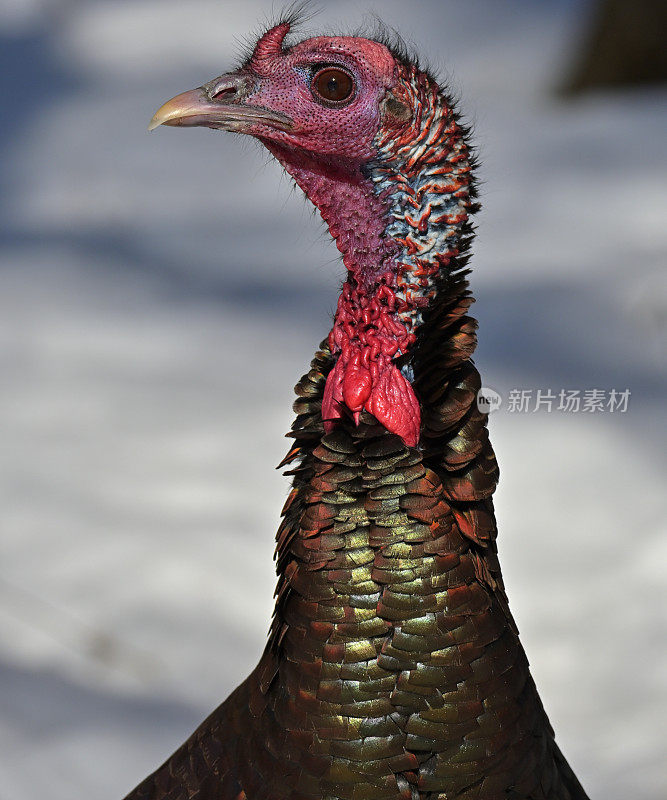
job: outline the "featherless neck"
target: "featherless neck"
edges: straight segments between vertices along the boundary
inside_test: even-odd
[[[288,151],[274,144],[268,145],[320,212],[342,254],[348,274],[341,293],[328,343],[337,361],[327,381],[322,410],[326,430],[331,430],[339,418],[350,414],[357,423],[363,410],[372,413],[387,429],[401,436],[408,445],[416,446],[420,437],[421,414],[419,402],[411,386],[414,349],[427,310],[450,272],[460,266],[457,260],[470,240],[469,215],[477,210],[470,155],[456,113],[435,82],[412,66],[401,66],[385,108],[384,120],[373,144],[373,158],[360,163],[294,159]],[[416,110],[409,123],[392,115],[390,104]]]

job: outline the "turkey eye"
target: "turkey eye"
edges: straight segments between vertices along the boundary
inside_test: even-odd
[[[338,104],[350,98],[354,89],[354,81],[349,73],[339,68],[328,67],[323,69],[316,74],[313,80],[312,89],[316,99],[325,101],[328,103]]]

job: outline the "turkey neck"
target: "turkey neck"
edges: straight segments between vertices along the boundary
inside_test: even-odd
[[[327,770],[331,753],[341,755],[332,769],[342,768],[345,754],[372,738],[378,761],[392,757],[388,769],[413,784],[435,750],[466,762],[465,770],[452,766],[451,795],[474,782],[493,759],[521,760],[545,723],[506,602],[496,555],[492,494],[499,474],[486,431],[486,417],[475,405],[480,378],[470,359],[475,346],[475,323],[466,313],[471,302],[463,261],[470,234],[468,216],[474,209],[468,152],[455,118],[435,92],[423,102],[418,136],[377,138],[377,159],[355,173],[355,180],[313,178],[291,170],[327,219],[342,196],[356,199],[332,228],[349,271],[332,332],[296,388],[294,444],[282,464],[292,464],[293,486],[277,536],[277,601],[269,643],[257,674],[261,696],[276,722],[275,737],[287,728],[304,731],[302,747]],[[363,406],[330,422],[324,413],[329,383],[346,352],[335,333],[342,326],[352,350],[360,333],[339,313],[355,303],[367,311],[369,298],[383,294],[395,297],[380,304],[395,341],[405,337],[389,357],[418,399],[421,419],[419,440],[413,445]],[[353,221],[363,198],[369,203],[367,226]],[[484,734],[472,752],[464,737],[478,733],[483,719]],[[499,692],[498,709],[483,704]]]
[[[469,151],[464,139],[465,132],[446,98],[427,76],[408,67],[402,68],[391,98],[418,110],[409,124],[400,126],[388,111],[372,145],[372,158],[361,161],[310,157],[276,144],[267,145],[319,210],[341,252],[347,272],[328,339],[329,348],[336,361],[326,383],[322,410],[326,431],[332,431],[340,418],[350,414],[358,425],[362,411],[370,412],[386,429],[400,436],[409,446],[417,446],[421,436],[423,399],[417,396],[413,384],[420,332],[441,289],[451,288],[471,235],[469,216],[477,210]]]
[[[377,514],[400,512],[405,486],[418,477],[431,505],[458,530],[471,550],[476,575],[505,602],[495,552],[495,522],[491,498],[499,472],[486,430],[486,416],[475,405],[480,378],[470,359],[476,345],[476,321],[466,314],[473,300],[467,281],[467,253],[473,236],[469,217],[479,209],[472,172],[474,163],[453,106],[429,77],[412,66],[401,67],[392,96],[417,111],[413,121],[398,134],[390,125],[381,129],[374,141],[374,159],[362,163],[297,158],[283,147],[269,142],[270,149],[319,210],[342,254],[348,274],[340,296],[331,333],[297,388],[296,418],[291,435],[297,440],[281,466],[296,461],[294,488],[284,510],[285,519],[278,533],[279,598],[274,635],[283,623],[281,598],[295,575],[319,552],[319,536],[291,562],[294,544],[308,539],[318,527],[313,521],[304,526],[302,516],[313,513],[313,502],[321,514],[326,500],[354,496],[361,506],[355,513],[369,525]],[[352,405],[339,395],[338,405],[352,413],[331,414],[330,387],[338,369],[353,362],[355,351],[364,350],[368,360],[384,359],[403,380],[418,405],[419,435],[410,439],[367,404]],[[331,472],[339,462],[347,469],[359,468],[353,479],[343,471],[344,492],[338,494],[332,477],[321,479],[318,471]],[[394,489],[374,486],[375,470],[387,470]],[[416,519],[433,526],[441,518],[416,514]],[[397,407],[405,400],[400,391],[392,395]],[[386,467],[374,448],[387,455]],[[344,543],[354,551],[356,539]],[[362,505],[369,502],[371,517]],[[366,451],[369,440],[377,443]]]

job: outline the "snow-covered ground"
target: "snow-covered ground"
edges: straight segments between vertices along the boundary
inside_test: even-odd
[[[291,419],[291,389],[328,326],[341,273],[335,250],[307,206],[254,143],[203,130],[145,132],[147,121],[160,102],[227,69],[237,44],[272,12],[269,0],[85,0],[3,0],[0,4],[0,500],[0,796],[9,800],[115,800],[162,760],[253,666],[261,650],[273,602],[272,541],[287,483],[275,470]],[[550,92],[581,34],[582,2],[473,0],[411,4],[390,0],[373,6],[453,78],[480,144],[483,211],[473,265],[481,331],[477,361],[488,385],[506,395],[513,388],[632,389],[626,414],[495,413],[490,423],[503,477],[497,497],[501,554],[512,604],[542,694],[564,750],[593,798],[655,800],[667,795],[664,722],[667,711],[667,539],[665,527],[665,269],[665,95],[659,91],[599,95],[562,105]],[[356,27],[370,3],[332,2],[309,24],[313,30]]]

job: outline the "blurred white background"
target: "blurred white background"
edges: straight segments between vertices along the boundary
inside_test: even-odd
[[[117,799],[163,760],[254,666],[261,652],[272,606],[274,533],[288,484],[273,468],[285,452],[293,386],[329,327],[342,273],[336,251],[310,209],[257,144],[220,133],[161,129],[149,136],[146,123],[162,101],[230,69],[242,39],[272,16],[270,1],[161,0],[0,0],[0,503],[0,796],[13,800]],[[354,30],[373,8],[451,79],[479,145],[482,210],[472,265],[480,332],[477,362],[488,385],[506,395],[512,387],[632,389],[627,414],[493,414],[490,427],[503,474],[497,497],[501,556],[512,607],[558,740],[592,798],[654,800],[667,796],[664,722],[667,712],[667,539],[665,527],[665,341],[666,297],[665,92],[658,89],[591,94],[565,104],[552,93],[581,39],[589,4],[572,0],[433,0],[418,2],[329,2],[305,31]]]

